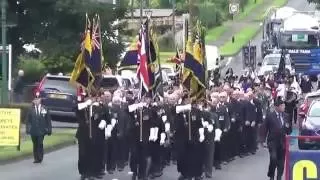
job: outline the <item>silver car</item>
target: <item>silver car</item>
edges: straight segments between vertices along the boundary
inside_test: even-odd
[[[258,66],[260,66],[258,73],[259,77],[261,75],[265,75],[270,73],[271,72],[276,72],[278,69],[281,57],[281,53],[272,53],[274,54],[270,54],[266,55],[261,63],[258,63]],[[295,72],[292,61],[289,55],[286,55],[285,58],[285,67],[290,73],[291,74]]]

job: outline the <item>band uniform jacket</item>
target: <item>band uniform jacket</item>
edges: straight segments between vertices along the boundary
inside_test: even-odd
[[[153,109],[149,107],[144,107],[141,109],[136,109],[134,117],[135,117],[133,130],[133,134],[134,142],[141,142],[140,140],[140,136],[142,136],[142,139],[141,139],[143,143],[148,143],[149,141],[150,131],[150,127],[151,129],[153,124],[152,119],[155,119]],[[140,128],[142,125],[142,134],[140,134]]]
[[[111,119],[115,119],[116,120],[116,124],[111,133],[113,137],[123,138],[126,137],[127,133],[128,133],[129,125],[125,106],[120,105],[116,104],[113,104],[111,109],[110,110]]]
[[[205,110],[201,112],[203,120],[207,122],[208,122],[208,124],[213,126],[213,130],[210,132],[209,133],[208,128],[205,128],[205,143],[214,143],[215,133],[215,129],[220,129],[220,127],[217,113],[207,110]]]
[[[44,105],[40,105],[40,107],[39,108],[34,106],[31,107],[28,112],[26,126],[26,130],[27,134],[29,134],[33,136],[43,136],[49,134],[51,134],[52,130],[51,118],[50,113],[46,108]]]
[[[245,109],[244,104],[242,100],[238,100],[233,98],[231,100],[231,104],[232,110],[231,108],[232,115],[231,113],[231,118],[235,118],[235,122],[238,127],[242,127],[244,125],[245,117]]]
[[[253,100],[249,100],[251,101],[245,101],[245,121],[249,121],[250,123],[255,122],[257,122],[257,119],[258,109]]]
[[[222,130],[226,129],[230,129],[231,122],[228,106],[226,104],[228,103],[219,103],[216,108],[216,113],[217,111],[220,126]]]
[[[275,111],[268,113],[262,127],[264,131],[262,139],[266,139],[267,136],[267,140],[268,146],[276,144],[279,145],[281,145],[284,149],[285,145],[285,136],[291,133],[290,131],[289,124],[288,115],[285,113],[281,113],[282,115],[283,123],[282,125],[280,118],[279,120],[278,115],[276,111]]]
[[[203,127],[202,125],[201,116],[202,118],[201,112],[200,110],[194,107],[192,107],[191,110],[183,113],[183,124],[182,135],[185,140],[198,145],[200,136],[199,132],[199,129]],[[189,132],[190,130],[191,135],[191,139],[189,139]],[[189,125],[191,125],[191,128],[189,129]]]

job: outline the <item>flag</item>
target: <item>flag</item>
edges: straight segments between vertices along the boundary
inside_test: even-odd
[[[138,63],[138,44],[136,38],[131,44],[129,48],[125,54],[123,59],[120,64],[120,66],[126,66],[137,65]]]
[[[74,82],[88,90],[90,90],[94,81],[94,77],[92,73],[91,72],[89,62],[90,64],[92,51],[91,38],[91,32],[90,30],[91,28],[89,20],[87,19],[87,25],[84,35],[84,39],[82,43],[81,44],[81,51],[77,58],[74,68],[71,75],[70,82],[74,83]]]
[[[202,44],[200,39],[198,39],[192,48],[192,44],[190,40],[188,41],[186,49],[184,65],[182,81],[184,87],[188,89],[190,98],[194,100],[197,99],[205,98],[205,69],[203,65],[203,59]]]
[[[155,63],[156,57],[157,59],[154,45],[149,35],[149,20],[148,20],[143,24],[141,25],[140,34],[139,32],[138,53],[138,60],[137,75],[139,79],[141,84],[140,89],[140,93],[139,97],[146,95],[151,97],[154,94],[156,78],[155,79],[156,73],[156,69],[157,67]]]
[[[94,79],[94,86],[97,90],[100,86],[100,85],[102,74],[103,55],[102,50],[101,31],[100,18],[97,14],[93,20],[92,33],[92,51],[91,60],[88,65],[89,66],[92,73],[93,73]]]

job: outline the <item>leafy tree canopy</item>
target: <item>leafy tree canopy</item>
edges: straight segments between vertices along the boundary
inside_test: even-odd
[[[121,4],[115,8],[112,4],[98,2],[97,0],[16,0],[8,0],[8,16],[9,22],[17,25],[8,29],[8,43],[12,44],[14,50],[13,54],[16,57],[24,53],[23,44],[34,44],[42,51],[41,55],[45,65],[53,72],[61,72],[70,71],[80,49],[80,40],[85,28],[85,16],[87,12],[89,17],[93,17],[96,13],[100,15],[102,32],[104,31],[102,39],[103,45],[103,51],[105,59],[111,66],[115,65],[123,48],[122,44],[113,42],[115,35],[114,31],[116,27],[112,25],[115,20],[124,17],[126,10],[126,5]],[[123,28],[118,26],[121,34]]]

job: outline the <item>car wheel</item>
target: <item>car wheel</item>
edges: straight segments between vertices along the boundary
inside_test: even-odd
[[[300,150],[307,150],[311,148],[306,144],[305,143],[303,140],[298,140],[298,146]]]

